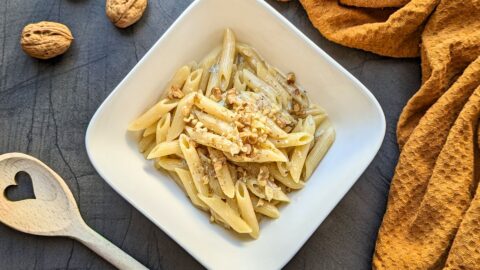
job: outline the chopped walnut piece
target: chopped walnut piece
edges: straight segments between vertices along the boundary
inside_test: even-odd
[[[261,199],[260,198],[257,202],[256,207],[259,207],[264,205],[265,203],[265,201]]]
[[[212,89],[212,93],[210,97],[212,99],[217,102],[221,100],[222,98],[222,92],[220,88],[219,87],[215,87],[213,88]]]
[[[232,88],[226,92],[226,100],[228,104],[234,104],[238,103],[237,97],[237,93],[235,88]]]
[[[294,73],[293,72],[289,72],[287,75],[286,80],[287,78],[287,83],[290,84],[294,84],[296,80],[296,77]]]
[[[227,164],[226,161],[226,159],[223,155],[223,157],[216,159],[218,158],[213,158],[212,160],[214,169],[215,171],[223,169],[221,168]]]
[[[242,148],[241,149],[242,152],[245,152],[248,156],[251,152],[252,154],[252,146],[249,144],[244,144]]]
[[[299,112],[301,110],[301,106],[297,103],[294,103],[293,107],[293,111],[295,112]]]
[[[259,173],[257,177],[257,181],[258,181],[260,185],[264,186],[269,178],[270,177],[268,168],[265,166],[261,166],[260,169]]]
[[[180,99],[184,97],[185,95],[182,90],[178,87],[174,85],[172,85],[169,90],[168,94],[168,98],[171,99]]]

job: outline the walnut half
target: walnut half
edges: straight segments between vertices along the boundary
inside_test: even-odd
[[[147,6],[147,0],[106,0],[106,12],[107,16],[114,25],[120,28],[125,28],[137,22],[142,16]]]
[[[21,45],[24,52],[33,57],[40,59],[49,59],[62,54],[67,51],[74,39],[71,32],[68,27],[62,24],[54,22],[42,21],[40,22],[26,25],[22,31],[21,40]]]

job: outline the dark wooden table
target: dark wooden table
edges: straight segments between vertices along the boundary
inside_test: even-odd
[[[109,187],[91,166],[85,150],[84,139],[87,126],[96,109],[120,81],[192,1],[188,0],[149,0],[149,6],[142,20],[132,27],[123,30],[115,28],[104,15],[104,0],[1,0],[0,7],[0,153],[16,151],[32,154],[42,160],[63,176],[78,202],[82,214],[88,224],[151,269],[196,269],[201,267],[191,256]],[[395,132],[396,123],[401,109],[420,84],[420,72],[419,59],[391,59],[337,45],[326,40],[314,29],[298,1],[285,4],[267,1],[369,88],[380,102],[387,118],[387,133],[379,154],[354,186],[286,267],[288,269],[369,269],[377,232],[384,212],[390,182],[398,156]],[[0,269],[110,269],[110,265],[78,243],[68,239],[31,236],[15,231],[0,224]],[[21,30],[26,23],[47,20],[62,22],[70,27],[75,37],[73,45],[65,55],[49,61],[38,61],[25,55],[18,44]],[[13,196],[29,193],[27,188],[12,192]]]

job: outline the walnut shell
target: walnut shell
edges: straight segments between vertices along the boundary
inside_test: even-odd
[[[147,6],[147,0],[106,0],[106,13],[108,17],[117,27],[121,28],[125,28],[133,24],[139,20],[142,16]]]
[[[33,57],[41,59],[48,59],[63,54],[70,46],[74,38],[73,37],[71,32],[68,27],[62,24],[54,22],[43,21],[37,23],[29,24],[24,27],[21,37],[21,45],[24,52]]]

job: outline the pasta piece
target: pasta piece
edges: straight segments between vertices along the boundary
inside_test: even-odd
[[[145,159],[146,158],[147,158],[150,153],[156,145],[154,140],[152,140],[152,141],[143,153]]]
[[[248,190],[245,185],[242,181],[238,181],[235,186],[235,195],[240,212],[242,218],[244,219],[251,229],[250,235],[255,239],[257,239],[259,235],[259,227],[258,223],[253,207]]]
[[[278,96],[277,100],[279,100],[282,105],[283,108],[288,108],[288,106],[291,102],[292,98],[289,94],[277,80],[277,79],[268,72],[267,68],[263,65],[257,65],[257,76],[262,80],[273,88]]]
[[[163,99],[160,101],[143,114],[129,125],[128,130],[131,131],[136,131],[141,130],[147,128],[151,125],[158,121],[161,117],[170,111],[177,106],[177,102],[173,102],[168,99]]]
[[[210,156],[213,163],[213,168],[215,172],[217,178],[223,192],[228,198],[233,198],[235,193],[233,181],[228,166],[226,159],[222,152],[213,148],[208,147],[208,151]]]
[[[291,175],[293,179],[297,184],[299,182],[303,167],[305,163],[309,149],[309,144],[295,147],[292,154],[289,167]],[[309,115],[305,120],[303,127],[303,131],[313,136],[315,131],[315,124],[311,115]]]
[[[276,92],[271,86],[267,84],[250,71],[246,69],[245,68],[242,72],[243,74],[243,78],[246,84],[257,92],[260,92],[266,95],[272,103],[282,104],[279,101],[279,97],[278,97]]]
[[[205,211],[208,211],[208,207],[203,201],[199,199],[197,195],[197,191],[195,186],[191,175],[189,171],[184,169],[178,168],[174,170],[180,179],[187,194],[187,195],[194,205]]]
[[[197,69],[188,76],[182,89],[183,93],[187,95],[188,94],[194,92],[196,92],[199,88],[200,81],[203,73],[203,69]]]
[[[254,207],[254,211],[270,218],[277,219],[280,215],[278,208],[273,204],[262,200],[261,203],[253,203]]]
[[[231,209],[238,215],[240,216],[240,210],[239,210],[237,202],[235,198],[228,198],[227,196],[226,202]],[[235,189],[234,190],[235,192]]]
[[[264,61],[258,52],[252,47],[246,44],[237,42],[236,46],[239,53],[243,55],[245,58],[247,62],[252,68],[256,68],[259,65],[265,65]]]
[[[219,61],[219,69],[218,73],[219,79],[219,85],[222,91],[226,91],[229,84],[232,72],[232,68],[235,55],[235,44],[236,42],[234,33],[228,28],[225,30],[222,50]]]
[[[322,115],[317,115],[313,116],[313,117],[315,124],[316,128],[318,129],[318,128],[322,122],[326,119],[327,119],[327,116],[324,114],[320,114]]]
[[[232,155],[240,153],[240,147],[236,144],[224,137],[204,130],[202,131],[198,131],[190,127],[185,127],[188,134],[191,138],[193,140],[199,144],[211,147],[232,154]]]
[[[162,93],[161,98],[165,98],[168,94],[172,88],[181,89],[182,89],[183,86],[191,71],[191,67],[190,65],[186,65],[179,68],[174,75],[163,92]]]
[[[278,181],[287,187],[293,189],[301,189],[305,186],[303,181],[295,182],[291,176],[290,175],[286,176],[284,176],[279,172],[277,167],[272,164],[268,164],[269,171],[274,178],[274,179]]]
[[[223,202],[220,198],[216,197],[208,197],[202,194],[198,194],[199,199],[203,201],[212,211],[222,218],[225,223],[229,225],[232,229],[239,233],[251,233],[252,229],[240,216],[235,213],[235,211],[230,208],[227,203]]]
[[[288,158],[279,151],[275,151],[271,149],[256,149],[255,153],[251,155],[239,154],[241,155],[233,155],[227,152],[224,152],[225,155],[229,160],[237,162],[255,162],[259,163],[272,162],[287,162]]]
[[[292,85],[287,82],[286,76],[277,69],[275,77],[277,80],[291,96],[293,100],[294,100],[302,106],[302,107],[307,108],[309,107],[309,101],[304,91],[300,90],[298,86],[296,85]]]
[[[236,183],[238,179],[237,178],[237,170],[235,166],[230,164],[227,161],[227,163],[232,181],[234,183]]]
[[[203,151],[206,150],[202,148],[198,148],[198,154],[200,158],[200,160],[204,169],[206,177],[208,178],[208,184],[213,194],[223,199],[227,198],[223,192],[220,185],[219,181],[215,175],[214,169],[212,164],[212,160],[207,156],[207,151]]]
[[[278,148],[283,148],[297,146],[308,144],[313,140],[313,134],[309,134],[305,132],[293,132],[295,133],[291,133],[285,138],[281,139],[271,140],[272,143]]]
[[[155,138],[154,138],[155,136],[153,134],[146,137],[142,137],[139,142],[138,146],[139,150],[140,153],[144,153],[148,148],[152,142],[153,142]]]
[[[318,105],[316,104],[311,104],[310,107],[305,110],[305,113],[309,115],[315,116],[320,115],[326,115],[326,113],[324,109]]]
[[[185,127],[185,123],[183,119],[188,115],[193,105],[194,98],[197,93],[190,93],[181,99],[178,104],[177,108],[170,127],[167,134],[166,140],[171,141],[177,138],[183,131]]]
[[[186,135],[182,134],[179,139],[180,147],[182,152],[184,156],[193,179],[193,181],[198,192],[200,194],[207,196],[209,195],[208,187],[204,180],[205,173],[203,168],[198,154],[195,148],[190,141],[190,140]]]
[[[235,73],[233,81],[233,86],[237,91],[242,92],[246,90],[246,86],[247,86],[243,79],[243,72],[240,70]]]
[[[152,159],[161,157],[175,154],[176,155],[183,157],[183,154],[180,148],[180,145],[178,140],[174,140],[176,141],[164,142],[163,142],[155,146],[150,153],[147,158],[148,159]]]
[[[168,171],[174,171],[178,168],[184,169],[188,167],[187,166],[185,160],[183,160],[175,158],[165,157],[161,157],[156,160],[156,164],[158,164],[158,166]]]
[[[194,100],[195,100],[195,105],[203,111],[209,114],[226,121],[228,122],[232,122],[233,121],[235,117],[235,113],[222,106],[210,99],[199,93],[200,94],[197,94]]]
[[[158,122],[156,129],[156,144],[166,141],[168,130],[170,127],[171,115],[172,114],[168,113],[162,117]]]
[[[200,68],[204,69],[203,70],[202,76],[200,82],[199,89],[201,89],[203,94],[205,94],[210,74],[210,70],[212,66],[216,64],[218,57],[222,48],[221,46],[217,46],[204,57],[200,63]]]
[[[266,118],[265,123],[268,129],[267,132],[271,137],[276,139],[280,139],[288,137],[288,134],[283,130],[269,118]]]
[[[216,118],[211,115],[205,113],[197,110],[195,110],[194,113],[197,117],[200,122],[208,129],[214,132],[219,135],[224,135],[238,133],[234,127],[230,124],[222,120]]]
[[[335,132],[333,128],[334,127],[330,127],[318,138],[309,154],[308,155],[305,162],[305,180],[308,180],[312,174],[314,170],[318,165],[328,151],[332,144],[335,139]]]
[[[145,137],[155,133],[156,131],[156,127],[157,123],[155,123],[151,125],[145,129],[143,133],[143,137]]]

